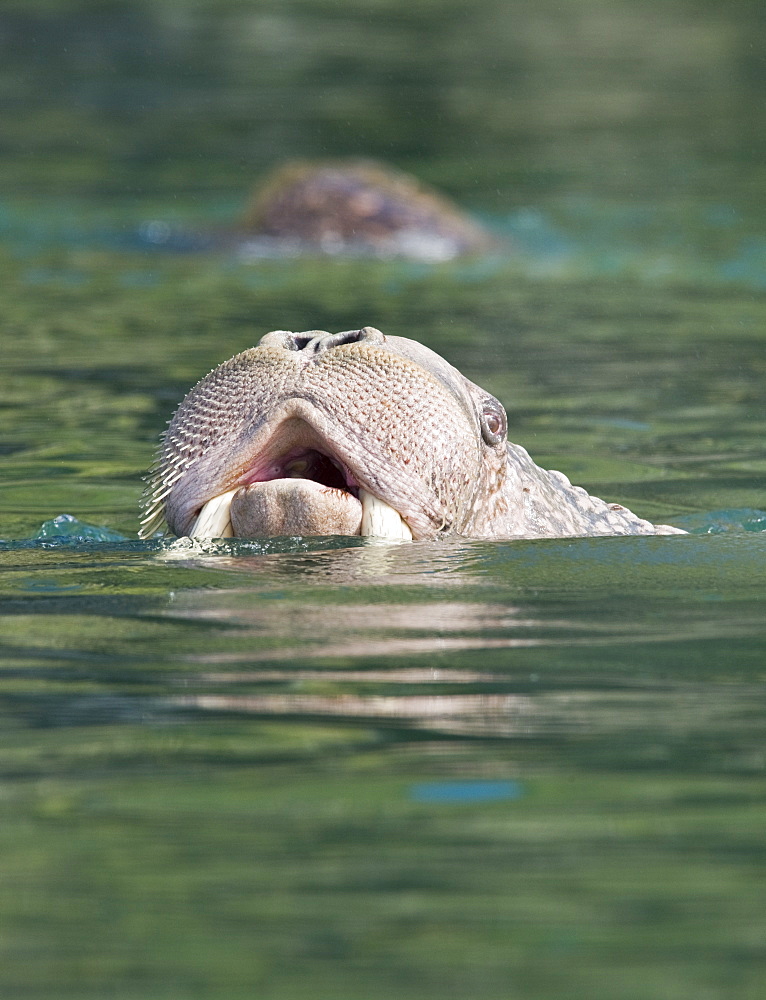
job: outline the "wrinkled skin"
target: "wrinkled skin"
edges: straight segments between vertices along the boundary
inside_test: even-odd
[[[538,468],[523,448],[506,441],[506,415],[499,402],[422,344],[368,328],[336,334],[274,332],[209,373],[182,401],[165,434],[157,465],[149,479],[142,533],[145,538],[165,521],[171,533],[198,537],[341,534],[423,539],[453,534],[476,538],[679,533],[679,529],[646,522],[619,505],[605,503],[572,486],[563,474]]]

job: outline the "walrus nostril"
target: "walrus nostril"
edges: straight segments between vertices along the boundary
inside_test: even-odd
[[[290,336],[288,345],[292,350],[301,351],[307,351],[310,353],[316,353],[318,344],[332,335],[322,331],[312,331],[305,333],[295,333]]]
[[[275,331],[265,335],[260,342],[264,346],[280,347],[287,350],[304,352],[315,355],[338,346],[365,341],[382,344],[385,340],[385,336],[378,330],[372,327],[365,327],[359,330],[346,331],[333,334],[318,330],[296,333],[284,331]]]
[[[298,334],[294,335],[296,342],[302,344],[298,348],[314,354],[318,354],[339,346],[367,341],[374,343],[384,343],[385,337],[381,332],[372,327],[366,327],[359,330],[345,331],[333,334],[326,333],[310,334]]]

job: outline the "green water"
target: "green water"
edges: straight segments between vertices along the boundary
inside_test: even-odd
[[[0,230],[0,995],[16,998],[438,1000],[680,1000],[761,998],[766,974],[764,677],[766,572],[766,220],[764,209],[764,16],[759,3],[643,2],[307,2],[23,0],[0,11],[2,125]],[[138,495],[160,433],[180,398],[210,368],[274,328],[346,330],[369,324],[426,342],[507,404],[511,438],[597,495],[694,532],[691,536],[365,545],[358,540],[136,541]],[[376,155],[441,186],[494,230],[503,249],[488,257],[442,264],[353,260],[245,260],[235,251],[175,253],[154,250],[143,236],[153,219],[201,233],[237,217],[257,176],[284,157],[331,155]]]

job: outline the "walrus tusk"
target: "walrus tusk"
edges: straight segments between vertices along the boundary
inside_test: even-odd
[[[359,495],[363,510],[360,534],[364,536],[371,536],[393,540],[412,540],[413,536],[410,528],[395,509],[365,490],[360,488]]]
[[[231,500],[238,489],[233,489],[210,500],[203,507],[188,533],[190,537],[207,538],[234,537],[230,514]]]

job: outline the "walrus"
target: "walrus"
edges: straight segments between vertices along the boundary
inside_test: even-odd
[[[484,227],[443,194],[402,171],[370,159],[317,161],[292,161],[275,168],[256,187],[240,217],[228,225],[216,228],[189,229],[158,220],[147,221],[140,229],[140,239],[154,246],[186,251],[193,250],[234,249],[245,258],[315,255],[416,259],[437,262],[498,249],[499,245]]]
[[[419,540],[455,535],[480,539],[683,533],[680,529],[643,520],[621,505],[606,503],[572,484],[562,473],[538,468],[524,448],[507,440],[507,415],[500,402],[427,347],[415,341],[366,327],[338,333],[274,331],[210,372],[183,399],[164,434],[158,458],[147,479],[140,535],[148,538],[165,523],[171,534],[198,538],[297,535],[356,535]]]
[[[287,163],[273,171],[260,185],[251,199],[240,222],[241,230],[252,237],[273,240],[275,247],[294,252],[410,257],[443,260],[491,249],[493,242],[482,226],[446,197],[407,173],[371,160],[338,160],[325,162],[297,161]]]

